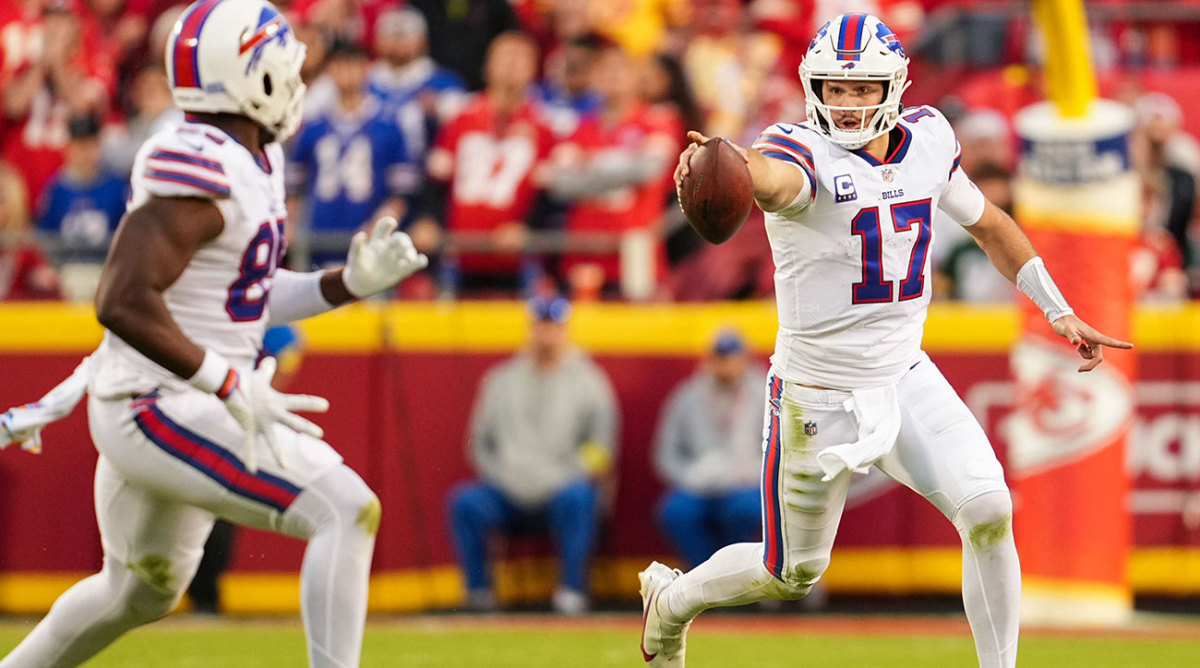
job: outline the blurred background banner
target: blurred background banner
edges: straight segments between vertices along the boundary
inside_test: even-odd
[[[1076,373],[1080,358],[1052,332],[1039,308],[1021,299],[1023,333],[1011,356],[1017,395],[1017,412],[1011,424],[1009,468],[1017,498],[1015,530],[1024,575],[1023,618],[1037,623],[1118,624],[1128,621],[1133,602],[1126,572],[1131,529],[1126,501],[1128,486],[1124,453],[1134,405],[1132,379],[1137,378],[1134,354],[1116,354],[1086,376]],[[1133,111],[1121,104],[1097,99],[1082,0],[1044,0],[1033,4],[1045,50],[1045,87],[1049,100],[1023,109],[1014,119],[1022,149],[1015,189],[1017,217],[1081,319],[1121,340],[1129,340],[1134,299],[1129,269],[1138,229],[1139,183],[1130,159],[1129,135],[1133,127]]]
[[[301,324],[306,358],[292,386],[313,388],[331,400],[331,411],[319,418],[328,438],[380,496],[385,510],[374,563],[373,611],[415,611],[456,605],[463,591],[445,521],[444,492],[471,473],[465,458],[467,421],[475,388],[472,379],[525,343],[528,317],[521,302],[365,305],[329,314]],[[610,376],[623,418],[618,487],[611,516],[601,529],[591,577],[597,599],[627,599],[636,595],[636,572],[649,557],[669,558],[670,548],[649,511],[665,486],[653,473],[651,448],[655,423],[670,388],[692,372],[715,332],[730,324],[745,332],[747,346],[762,361],[771,349],[775,324],[773,303],[680,305],[578,304],[567,333]],[[1156,306],[1135,310],[1132,335],[1141,347],[1132,437],[1123,472],[1133,484],[1124,502],[1133,513],[1134,541],[1129,554],[1129,583],[1137,596],[1200,597],[1200,497],[1193,482],[1200,476],[1200,350],[1200,306]],[[77,578],[99,567],[100,548],[91,507],[95,453],[88,438],[85,410],[77,410],[70,418],[47,429],[42,456],[5,450],[0,468],[0,612],[41,613]],[[926,501],[875,473],[853,488],[826,581],[832,594],[958,595],[962,552],[957,534]],[[1009,371],[1009,352],[1021,335],[1021,316],[1016,308],[935,304],[930,311],[925,347],[984,426],[1003,460],[1012,463],[1015,386]],[[55,379],[66,376],[99,339],[100,329],[87,309],[51,305],[0,305],[1,404],[8,405],[43,393]],[[224,608],[230,612],[295,612],[302,542],[248,529],[242,533],[223,586]],[[553,550],[547,539],[521,538],[499,546],[496,583],[501,602],[545,601],[554,586]],[[1090,559],[1101,559],[1090,543],[1081,549]]]

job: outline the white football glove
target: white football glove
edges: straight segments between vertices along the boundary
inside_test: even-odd
[[[87,388],[90,357],[84,359],[71,375],[36,402],[12,408],[0,415],[0,450],[12,443],[20,444],[23,450],[36,454],[40,453],[42,448],[41,431],[44,427],[70,414],[82,398]]]
[[[279,447],[274,429],[275,423],[280,423],[296,431],[318,438],[323,438],[323,429],[314,423],[292,412],[294,411],[325,412],[329,407],[329,401],[320,396],[280,393],[271,386],[271,381],[276,371],[276,360],[272,357],[266,357],[252,375],[246,388],[241,383],[223,400],[228,411],[243,429],[242,460],[250,474],[257,472],[256,440],[259,435],[263,436],[281,467],[286,467],[285,457]]]
[[[383,217],[376,222],[369,239],[365,231],[360,231],[353,236],[342,279],[348,291],[357,298],[365,298],[391,287],[410,275],[428,266],[428,258],[416,250],[409,236],[405,233],[396,231],[398,224],[393,217]]]

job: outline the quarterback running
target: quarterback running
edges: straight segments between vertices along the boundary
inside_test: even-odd
[[[807,122],[772,124],[750,148],[737,147],[749,167],[756,203],[763,209],[774,260],[779,329],[767,389],[762,490],[764,542],[730,545],[683,575],[655,562],[640,574],[644,616],[641,652],[651,666],[684,666],[687,625],[707,608],[804,597],[826,570],[852,475],[874,466],[929,500],[958,529],[963,545],[963,599],[981,667],[1013,668],[1017,655],[1020,570],[1011,528],[1012,504],[1001,466],[982,428],[920,345],[931,289],[928,261],[934,215],[949,217],[971,233],[999,271],[1041,307],[1054,330],[1078,348],[1086,372],[1102,362],[1103,347],[1132,347],[1099,333],[1075,316],[1017,223],[982,196],[959,166],[961,152],[949,122],[932,107],[902,108],[908,61],[894,33],[874,16],[854,12],[836,17],[817,32],[799,69],[807,101]],[[678,186],[688,173],[695,142],[681,154],[675,177]],[[708,138],[694,131],[688,137],[701,144]]]
[[[75,375],[36,407],[47,412],[15,411],[2,421],[7,440],[37,439],[37,428],[79,400],[86,380],[90,431],[99,454],[95,478],[95,503],[104,556],[102,570],[66,591],[36,628],[0,664],[4,668],[48,668],[80,665],[129,629],[162,617],[175,607],[196,570],[214,517],[307,540],[301,575],[301,603],[311,666],[345,668],[358,666],[366,611],[368,579],[380,509],[377,497],[322,438],[322,429],[292,411],[324,411],[328,404],[323,398],[281,394],[270,387],[274,361],[255,362],[266,325],[308,317],[389,288],[427,263],[391,218],[354,237],[345,269],[302,274],[280,269],[286,218],[281,141],[297,129],[305,88],[299,76],[306,52],[281,14],[265,0],[197,0],[182,13],[167,44],[166,64],[174,99],[188,115],[185,123],[163,129],[144,144],[133,167],[131,199],[104,268],[96,300],[97,314],[106,331],[103,343]]]

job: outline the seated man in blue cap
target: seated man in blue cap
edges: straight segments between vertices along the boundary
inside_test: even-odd
[[[560,562],[559,584],[552,601],[556,611],[575,615],[587,611],[587,569],[596,531],[600,485],[610,470],[617,439],[618,408],[607,376],[587,355],[568,344],[565,330],[571,307],[562,297],[541,297],[530,300],[531,335],[528,347],[488,371],[477,394],[469,429],[469,456],[479,478],[454,488],[448,498],[448,513],[459,561],[467,583],[469,607],[479,610],[495,609],[487,551],[489,535],[548,531],[555,542]]]
[[[757,540],[761,529],[761,505],[759,488],[766,370],[753,363],[739,334],[729,329],[718,336],[696,372],[677,387],[668,398],[659,423],[654,448],[655,468],[670,488],[659,503],[658,522],[668,538],[690,567],[703,562],[719,548],[732,543]]]

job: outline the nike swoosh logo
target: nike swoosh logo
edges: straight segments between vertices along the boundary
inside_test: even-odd
[[[191,148],[197,152],[202,152],[204,148],[203,144],[198,144],[193,142],[186,138],[180,137],[180,142]]]
[[[654,604],[655,597],[657,593],[651,596],[643,613],[643,631],[640,646],[644,661],[648,664],[655,659],[658,653],[652,654],[647,653],[644,646],[647,620],[649,611]]]
[[[790,128],[784,127],[785,126],[780,126],[780,130],[786,134],[790,135],[794,131]]]

